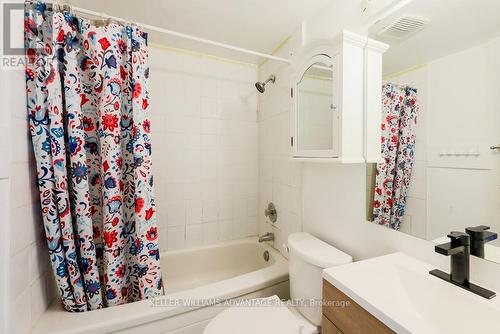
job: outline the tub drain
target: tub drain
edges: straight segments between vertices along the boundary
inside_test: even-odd
[[[270,256],[268,251],[264,251],[263,256],[264,259],[267,263],[269,260]]]

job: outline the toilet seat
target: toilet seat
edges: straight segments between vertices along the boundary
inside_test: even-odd
[[[317,333],[316,327],[310,323],[297,312],[293,312],[284,304],[280,300],[276,295],[271,297],[252,300],[258,304],[265,304],[260,306],[249,306],[231,307],[225,310],[212,319],[205,329],[204,334],[231,334],[235,333],[242,334],[274,334],[278,333],[295,334],[313,334]]]

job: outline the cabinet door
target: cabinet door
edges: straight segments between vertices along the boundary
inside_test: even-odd
[[[337,158],[339,151],[339,119],[338,96],[339,85],[338,72],[338,56],[322,54],[311,58],[298,73],[293,86],[293,111],[292,116],[293,132],[293,141],[292,146],[293,156],[297,158]]]
[[[335,302],[340,305],[344,304],[346,307],[341,307],[323,306],[323,315],[345,334],[394,334],[396,333],[355,302],[331,284],[324,280],[323,283],[323,299],[330,302]]]
[[[324,316],[323,315],[322,324],[322,334],[342,334],[329,319]]]

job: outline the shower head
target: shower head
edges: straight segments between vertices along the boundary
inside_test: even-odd
[[[265,87],[268,82],[275,83],[276,78],[274,75],[270,75],[270,77],[264,82],[256,82],[255,85],[256,89],[261,93],[264,93],[265,91]]]

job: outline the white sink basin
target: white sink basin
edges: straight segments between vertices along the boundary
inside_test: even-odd
[[[399,334],[406,333],[420,333],[424,334],[443,333],[479,333],[484,334],[491,333],[500,334],[500,296],[489,300],[428,274],[429,270],[436,269],[431,265],[417,260],[402,253],[395,253],[389,255],[358,262],[343,266],[324,269],[323,277],[393,330]]]

